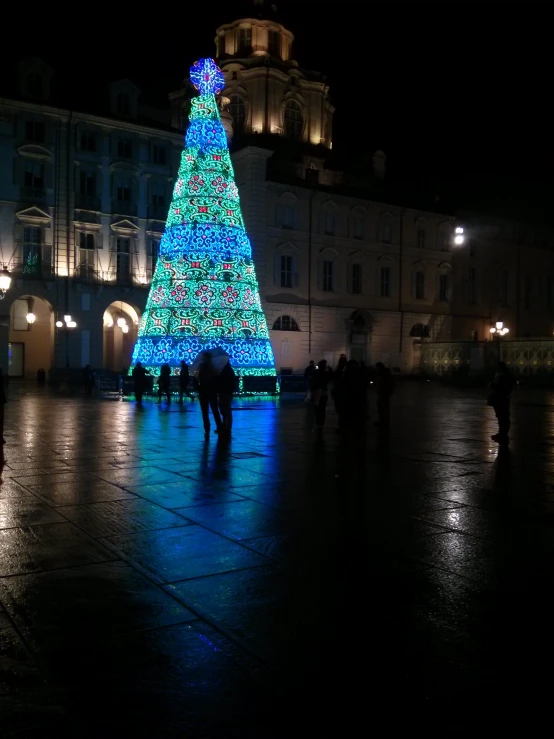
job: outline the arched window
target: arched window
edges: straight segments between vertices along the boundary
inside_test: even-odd
[[[283,315],[276,319],[273,325],[273,330],[284,331],[300,331],[299,327],[295,319],[288,315]]]
[[[292,99],[286,103],[284,114],[284,123],[285,135],[290,138],[297,140],[301,139],[303,128],[303,116],[300,104],[296,100]]]
[[[414,325],[410,331],[410,337],[426,338],[430,337],[429,336],[429,330],[428,326],[420,323]]]
[[[233,94],[230,98],[229,110],[232,116],[234,124],[234,131],[239,134],[244,131],[246,120],[246,106],[242,97],[237,94]]]

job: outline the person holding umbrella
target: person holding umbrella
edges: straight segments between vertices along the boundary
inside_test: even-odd
[[[197,380],[199,388],[199,399],[202,415],[204,428],[205,438],[209,437],[211,424],[210,423],[209,409],[211,409],[216,425],[215,433],[219,434],[222,429],[222,422],[218,406],[218,400],[217,396],[218,388],[218,372],[212,360],[212,354],[208,351],[204,351],[192,366],[196,365],[199,359]]]

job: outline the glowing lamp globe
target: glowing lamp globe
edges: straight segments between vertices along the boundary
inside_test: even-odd
[[[122,327],[126,325],[126,321],[123,317],[119,317],[117,320],[117,326],[120,328],[124,328]]]
[[[56,327],[58,328],[62,328],[64,324],[63,323],[63,322],[59,320],[57,321],[56,322]]]
[[[11,276],[6,267],[0,272],[0,291],[6,292],[10,288],[11,284]]]
[[[36,317],[34,313],[33,312],[29,312],[28,314],[27,312],[26,319],[27,323],[32,324],[34,324]]]

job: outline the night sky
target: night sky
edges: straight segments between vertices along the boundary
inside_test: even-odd
[[[468,188],[470,182],[495,182],[508,194],[533,193],[539,183],[550,199],[553,157],[550,99],[552,95],[549,2],[415,2],[365,2],[298,0],[276,2],[282,22],[295,34],[294,56],[302,66],[323,72],[328,78],[335,107],[334,151],[341,157],[357,156],[360,148],[385,150],[390,172],[399,177],[417,179],[420,173]],[[100,10],[102,6],[74,6],[66,12],[79,18],[72,24],[61,13],[57,29],[42,17],[35,27],[21,33],[17,51],[4,44],[1,50],[4,76],[9,75],[18,56],[39,55],[56,70],[59,88],[79,89],[76,100],[91,91],[92,100],[107,80],[128,77],[138,83],[148,98],[163,107],[168,92],[177,88],[195,58],[215,54],[213,40],[217,24],[234,20],[242,3],[226,2],[169,5],[156,16],[154,4],[145,5],[146,15],[139,18],[140,4],[126,5],[127,13]]]

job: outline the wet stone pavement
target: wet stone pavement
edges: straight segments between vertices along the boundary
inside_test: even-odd
[[[550,709],[554,566],[554,393],[519,389],[513,403],[513,441],[503,453],[489,439],[496,426],[483,392],[406,382],[396,388],[391,434],[378,434],[371,423],[367,440],[339,444],[333,412],[321,439],[313,433],[301,398],[235,400],[233,441],[204,440],[197,402],[171,406],[52,396],[29,389],[13,390],[6,414],[6,447],[0,494],[0,736],[274,737],[302,732],[310,736],[361,736],[422,727],[430,735],[459,735],[470,730],[531,728]]]

